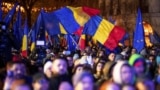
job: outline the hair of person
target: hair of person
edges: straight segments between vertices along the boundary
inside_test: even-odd
[[[150,55],[152,54],[148,55],[148,59],[150,57],[153,57],[155,60],[155,55]]]
[[[94,83],[94,77],[92,73],[84,71],[85,72],[83,72],[79,74],[75,74],[73,77],[73,85],[76,86],[78,82],[79,82],[85,77],[90,77]]]
[[[56,56],[53,61],[54,64],[54,61],[59,60],[65,61],[67,64],[68,62],[65,56],[59,56],[61,55],[57,56]]]
[[[97,66],[100,62],[103,66],[104,68],[105,62],[101,60],[99,60],[96,64],[92,65],[94,66],[93,69],[93,73],[96,73]],[[103,69],[102,68],[101,75],[103,73]]]
[[[44,73],[39,72],[37,73],[33,76],[33,81],[32,82],[34,83],[43,78],[47,80],[48,80],[48,79]]]
[[[92,69],[90,64],[84,64],[83,67],[83,71],[92,73]]]
[[[72,71],[73,74],[75,74],[78,67],[83,67],[83,64],[78,64],[80,65],[75,66]]]

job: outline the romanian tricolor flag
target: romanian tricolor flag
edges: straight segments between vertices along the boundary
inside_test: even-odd
[[[26,19],[24,29],[24,33],[22,43],[22,55],[23,57],[27,57],[27,41],[28,29],[27,21]]]
[[[86,22],[88,22],[88,21],[91,17],[99,14],[100,13],[99,10],[86,7],[78,7],[76,8],[67,6],[67,7],[62,8],[54,12],[54,13],[59,20],[60,22],[63,26],[66,31],[71,34],[74,33],[78,34],[80,35]]]
[[[102,17],[96,16],[95,16],[91,18],[85,25],[84,29],[83,34],[87,34],[93,36],[93,38],[100,42],[100,43],[108,48],[108,49],[113,50],[116,48],[119,42],[123,37],[125,34],[125,30],[119,27],[114,25],[106,20],[101,18]]]
[[[78,45],[80,50],[84,50],[86,46],[86,42],[85,44],[86,40],[86,35],[84,34],[82,34],[79,40],[79,41]]]
[[[31,45],[30,49],[31,53],[35,48],[36,44],[36,35],[35,30],[32,30],[31,35]]]

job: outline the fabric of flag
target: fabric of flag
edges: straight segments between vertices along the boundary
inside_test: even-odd
[[[73,41],[74,38],[70,35],[69,34],[65,35],[65,36],[67,43],[67,49],[70,51],[75,51],[76,49],[76,43],[74,39]]]
[[[15,21],[13,28],[14,26],[14,32],[13,30],[14,38],[16,39],[14,39],[16,43],[16,49],[19,50],[20,50],[22,38],[23,36],[23,30],[21,28],[21,16],[20,7],[19,10],[17,14],[16,23]]]
[[[58,10],[54,12],[56,16],[59,20],[60,22],[63,26],[66,31],[71,34],[74,33],[75,33],[79,30],[83,30],[82,29],[84,25],[90,18],[92,16],[99,14],[99,10],[94,9],[86,7],[76,7],[78,8],[71,7],[67,6],[69,7],[65,7]]]
[[[42,15],[44,18],[43,17],[45,28],[47,31],[49,35],[65,34],[67,34],[67,32],[64,28],[62,24],[61,24],[59,20],[54,13],[55,12],[48,13],[42,12]]]
[[[2,13],[3,15],[2,6],[2,0],[0,0],[0,23],[2,20]]]
[[[106,20],[101,18],[102,17],[96,16],[95,16],[91,18],[85,25],[84,29],[83,34],[85,34],[93,36],[94,40],[95,39],[103,45],[107,47],[108,49],[113,50],[118,46],[119,41],[123,38],[125,34],[125,30],[120,27],[114,25]]]
[[[121,38],[120,43],[124,45],[126,40],[129,38],[129,34],[127,32],[122,39]]]
[[[138,14],[136,22],[136,25],[134,33],[133,44],[133,48],[135,48],[139,53],[145,46],[145,41],[144,34],[144,30],[143,26],[142,17],[140,9],[138,9]]]
[[[30,50],[31,52],[35,49],[36,45],[36,34],[35,30],[32,30],[31,35],[31,45]]]
[[[13,8],[9,11],[7,15],[4,19],[3,21],[6,23],[6,26],[9,26],[10,23],[14,14],[16,10],[16,8],[18,5],[18,3],[16,3]]]
[[[32,30],[35,30],[36,38],[38,38],[39,33],[40,35],[41,30],[45,30],[44,22],[42,14],[42,13],[45,11],[41,10],[37,18],[37,19],[32,28]]]
[[[39,34],[40,30],[41,27],[43,30],[42,24],[42,20],[43,22],[42,17],[42,12],[44,11],[40,11],[40,12],[35,23],[34,24],[31,30],[31,38],[30,36],[31,42],[30,50],[31,52],[35,49],[36,45],[36,40]]]
[[[66,47],[67,45],[67,41],[65,37],[61,35],[59,41],[60,39],[60,43],[61,47]],[[57,40],[56,39],[58,38],[54,38],[55,42],[55,45]]]
[[[82,34],[79,40],[78,45],[80,50],[84,50],[86,46],[86,35],[84,34]]]
[[[27,57],[28,53],[27,55],[27,47],[28,43],[27,42],[28,30],[27,19],[25,22],[24,29],[24,33],[22,43],[22,55],[23,57]]]

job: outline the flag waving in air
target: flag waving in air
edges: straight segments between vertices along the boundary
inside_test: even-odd
[[[133,47],[139,52],[145,47],[145,41],[144,34],[144,30],[143,26],[142,17],[140,9],[138,9],[138,14],[136,22],[136,25],[134,33],[133,43]]]
[[[80,50],[84,50],[86,46],[86,35],[84,34],[82,34],[79,40],[78,45]]]
[[[4,19],[4,21],[6,24],[6,26],[9,26],[10,23],[14,14],[16,10],[16,8],[18,5],[18,3],[16,3],[13,8],[9,11],[7,15]]]
[[[27,20],[25,20],[24,31],[24,33],[22,43],[22,55],[23,57],[27,57],[28,53],[27,55],[27,47],[28,43],[27,43],[28,29]]]
[[[70,34],[77,33],[78,31],[80,35],[83,28],[85,23],[88,22],[88,21],[91,17],[99,14],[99,10],[86,7],[78,7],[76,8],[67,6],[67,7],[62,8],[54,12],[54,13],[59,20],[60,22],[63,26],[66,31]]]
[[[114,25],[106,20],[101,18],[102,17],[97,16],[93,16],[85,25],[84,29],[83,34],[85,34],[93,36],[93,38],[99,42],[103,45],[107,47],[108,49],[113,50],[118,46],[118,44],[120,41],[124,36],[126,32],[125,31],[125,30],[120,27]]]

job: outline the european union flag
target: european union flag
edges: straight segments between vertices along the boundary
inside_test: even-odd
[[[16,8],[18,5],[18,3],[16,3],[13,8],[9,11],[7,16],[4,18],[4,22],[6,23],[6,26],[9,26],[10,22],[11,21],[14,14],[16,10]]]
[[[36,32],[35,33],[35,35],[36,39],[43,40],[41,39],[45,39],[45,27],[43,18],[42,14],[43,12],[41,9],[41,11],[37,18],[36,23],[35,21],[33,28],[32,26],[32,31]]]
[[[142,21],[142,17],[140,9],[138,9],[138,14],[136,22],[136,25],[134,33],[133,43],[133,47],[139,52],[145,47],[145,41],[144,34],[144,30]]]

